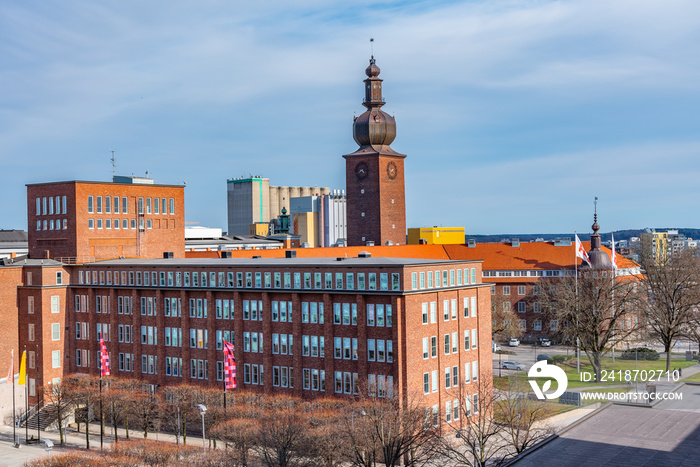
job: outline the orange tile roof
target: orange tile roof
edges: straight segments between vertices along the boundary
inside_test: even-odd
[[[377,257],[394,257],[445,260],[468,260],[483,261],[483,270],[551,270],[574,267],[574,246],[556,246],[548,242],[521,243],[518,248],[502,243],[481,243],[471,248],[466,245],[409,245],[313,248],[295,248],[297,257],[307,258],[348,257],[355,257],[361,252],[366,251]],[[274,250],[231,250],[231,256],[235,258],[249,258],[256,255],[265,258],[283,258],[286,250],[278,249]],[[221,251],[196,251],[186,253],[186,258],[211,258],[220,257]],[[636,263],[618,255],[618,266],[622,268],[637,267]],[[591,242],[582,242],[588,251]],[[603,246],[603,250],[609,254],[610,250]],[[578,260],[579,266],[583,262]]]
[[[573,268],[575,257],[575,245],[565,246],[557,246],[548,242],[528,242],[516,247],[503,243],[485,243],[477,244],[471,248],[465,245],[445,245],[445,248],[451,259],[482,259],[484,263],[483,270],[552,270],[566,268]],[[639,267],[636,263],[618,254],[617,261],[619,268]],[[590,242],[582,242],[586,250],[590,250]],[[603,247],[601,249],[610,255],[610,249]],[[579,267],[583,263],[582,259],[577,259]]]

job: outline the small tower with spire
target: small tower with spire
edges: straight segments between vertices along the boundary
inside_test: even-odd
[[[396,136],[395,118],[380,109],[386,104],[382,94],[382,81],[379,77],[380,70],[373,55],[365,72],[367,77],[364,81],[365,95],[362,104],[367,110],[353,120],[353,137],[359,147],[355,152],[343,156],[346,161],[346,181],[348,246],[363,246],[372,241],[375,245],[396,244],[406,244],[404,164],[405,155],[394,151],[390,146]]]
[[[594,222],[592,226],[593,233],[591,236],[591,250],[587,253],[590,260],[592,269],[605,269],[607,270],[612,269],[612,263],[608,254],[601,249],[601,237],[599,233],[600,227],[597,221],[597,204],[598,198],[595,196],[594,207]]]

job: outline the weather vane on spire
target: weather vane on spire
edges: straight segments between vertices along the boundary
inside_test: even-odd
[[[374,38],[370,38],[369,41],[370,41],[371,53],[372,59],[373,57],[373,48]]]
[[[598,199],[597,195],[594,199],[594,222],[597,222],[597,203]]]

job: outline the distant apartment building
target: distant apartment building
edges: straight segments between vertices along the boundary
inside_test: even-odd
[[[300,236],[300,241],[303,246],[310,247],[344,246],[347,238],[346,211],[346,198],[344,192],[340,190],[333,190],[332,194],[305,197],[291,198],[291,224],[290,233]]]
[[[654,229],[652,229],[640,234],[642,253],[645,256],[652,259],[656,264],[660,264],[666,261],[668,257],[677,254],[686,249],[693,249],[697,248],[697,241],[680,234],[678,230],[668,230],[665,232],[658,232]]]
[[[161,257],[166,252],[171,252],[177,257],[184,257],[184,186],[155,184],[152,179],[132,177],[115,177],[113,182],[71,181],[33,184],[27,185],[28,239],[28,251],[31,258],[51,258],[69,262],[127,256],[136,257]]]
[[[316,195],[330,195],[330,188],[316,187],[271,186],[268,178],[257,176],[245,178],[229,179],[227,185],[228,235],[249,235],[251,224],[268,223],[282,214],[282,209],[286,208],[289,212],[292,198]]]

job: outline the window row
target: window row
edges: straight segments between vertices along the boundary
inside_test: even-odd
[[[263,333],[251,332],[244,332],[243,335],[244,340],[243,345],[243,352],[263,353]]]
[[[245,282],[243,272],[152,271],[108,271],[105,277],[105,271],[100,271],[99,277],[97,271],[79,271],[79,284],[121,285],[186,287],[215,288],[268,288],[281,289],[352,290],[390,290],[388,286],[388,273],[380,273],[379,288],[377,288],[376,273],[366,273],[369,278],[368,287],[365,287],[365,273],[345,273],[346,277],[357,276],[358,280],[357,287],[346,282],[340,288],[341,282],[337,281],[333,287],[333,273],[325,273],[326,283],[322,281],[323,273],[314,273],[316,280],[313,288],[310,281],[311,273],[245,272]],[[392,290],[400,290],[400,273],[392,273]],[[109,221],[111,226],[119,229],[117,219],[114,224],[107,218],[102,225],[102,220],[98,218],[98,230]],[[309,280],[302,289],[301,275]],[[89,227],[93,228],[93,220],[89,219]],[[335,273],[342,277],[344,273]],[[131,228],[136,228],[134,223]],[[292,277],[294,281],[292,288]]]
[[[325,358],[325,340],[324,336],[314,336],[302,335],[302,356],[311,357],[316,357]]]
[[[335,371],[335,393],[343,394],[358,394],[358,373]]]
[[[37,220],[36,231],[46,230],[68,230],[68,223],[67,219],[59,219],[53,220],[55,219],[45,220]]]
[[[437,302],[434,301],[430,302],[424,302],[421,304],[422,312],[422,324],[433,324],[437,323],[437,315],[438,311]],[[457,303],[457,299],[445,299],[442,304],[443,321],[456,320],[458,316]],[[477,297],[463,297],[463,318],[477,317]]]
[[[394,394],[394,389],[393,376],[389,375],[382,375],[368,374],[368,378],[367,382],[368,388],[368,395],[372,397],[385,397],[392,398]]]
[[[272,333],[272,353],[275,354],[289,355],[293,355],[293,334],[282,334]]]
[[[263,385],[263,365],[253,364],[244,364],[243,367],[244,378],[243,379],[245,384]]]
[[[208,379],[208,361],[200,359],[190,359],[190,379]]]
[[[384,362],[393,363],[393,340],[367,339],[367,360],[370,361]]]
[[[294,371],[293,367],[277,366],[273,366],[273,386],[277,387],[290,388],[294,388]]]
[[[325,370],[303,368],[303,390],[321,391],[325,391]]]
[[[36,215],[54,215],[67,214],[67,196],[52,196],[50,197],[38,197],[35,199],[36,203]]]
[[[424,272],[414,272],[411,276],[412,290],[459,286],[472,284],[476,284],[476,268],[466,268],[462,269],[441,270]]]
[[[423,388],[424,394],[426,394],[438,392],[440,382],[437,369],[430,372],[425,372],[423,375]],[[445,389],[456,388],[459,386],[459,381],[458,366],[444,368],[444,381]],[[467,384],[478,381],[478,362],[476,361],[465,363],[464,370],[464,383]]]
[[[423,351],[423,359],[436,358],[438,354],[438,340],[436,335],[431,337],[425,337],[422,339]],[[458,332],[453,332],[451,333],[444,334],[444,354],[447,355],[458,353]],[[472,329],[470,330],[464,330],[464,350],[477,349],[477,329]]]
[[[535,319],[532,323],[532,331],[543,331],[543,320],[539,319]],[[558,331],[558,320],[554,319],[549,321],[549,331],[554,332]],[[527,321],[526,319],[519,319],[519,329],[522,331],[528,331]]]
[[[128,214],[129,210],[128,197],[110,196],[91,196],[87,197],[87,205],[88,213],[107,214],[120,214],[121,207],[121,214]],[[174,198],[150,198],[138,197],[138,214],[153,214],[174,215],[175,211],[175,202]],[[37,198],[37,211],[39,207],[39,203]],[[63,197],[64,201],[65,204],[65,197]]]

